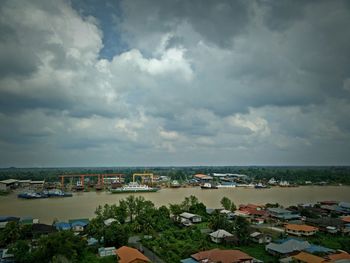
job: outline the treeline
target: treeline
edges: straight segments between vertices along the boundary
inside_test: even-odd
[[[19,179],[45,180],[49,182],[58,181],[59,175],[66,174],[86,174],[103,173],[107,174],[114,173],[121,173],[126,175],[126,182],[129,182],[133,173],[138,172],[151,172],[157,175],[163,176],[167,176],[172,180],[186,181],[191,178],[194,174],[201,173],[207,174],[218,173],[232,173],[245,174],[252,180],[263,181],[267,181],[272,178],[279,180],[286,180],[292,183],[304,184],[306,180],[315,183],[324,182],[330,184],[343,184],[350,185],[350,167],[344,166],[313,167],[302,166],[298,167],[248,166],[198,166],[194,167],[135,167],[97,168],[14,168],[0,169],[0,180],[12,178]]]

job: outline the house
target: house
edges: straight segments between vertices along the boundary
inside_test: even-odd
[[[323,258],[309,253],[303,252],[301,252],[296,255],[292,256],[292,258],[295,262],[302,263],[322,263],[326,262],[326,259]]]
[[[34,236],[38,236],[47,235],[51,233],[56,232],[57,230],[54,226],[45,224],[41,224],[37,223],[39,224],[33,224],[32,227],[32,232]]]
[[[284,256],[288,256],[294,254],[295,252],[299,252],[304,250],[310,247],[312,245],[307,241],[303,241],[295,239],[286,239],[288,240],[284,240],[279,243],[269,243],[269,244],[265,246],[265,250],[271,254],[273,255]]]
[[[69,225],[70,223],[71,229],[75,232],[80,232],[84,231],[84,229],[89,223],[89,219],[71,219],[73,220],[69,220]]]
[[[304,225],[292,224],[287,224],[286,226],[285,224],[285,229],[286,233],[298,236],[310,236],[316,234],[316,233],[318,230],[318,228],[316,227],[303,224]]]
[[[214,232],[213,232],[209,235],[212,241],[212,242],[217,243],[223,243],[228,237],[229,239],[235,237],[232,234],[224,230],[220,229]]]
[[[322,218],[306,218],[305,223],[312,226],[318,227],[320,231],[334,234],[340,232],[346,232],[345,227],[346,229],[346,224],[342,219],[338,218],[324,217],[320,217]]]
[[[250,234],[250,236],[253,242],[261,244],[265,243],[269,243],[273,240],[272,239],[271,235],[260,233],[262,232],[254,232]]]
[[[115,255],[116,251],[116,248],[114,247],[101,247],[98,249],[98,253],[100,257],[112,256]]]
[[[195,254],[191,255],[191,258],[181,260],[181,262],[186,263],[212,262],[229,263],[252,263],[254,260],[254,258],[243,252],[239,250],[229,250],[211,249],[213,250],[202,251]]]
[[[56,229],[60,231],[69,230],[71,229],[71,225],[69,223],[65,222],[58,222],[53,225],[57,228]]]
[[[0,216],[0,229],[2,228],[6,228],[5,227],[8,222],[17,222],[21,219],[20,218],[11,216]]]
[[[268,212],[269,212],[271,217],[274,218],[282,220],[292,220],[301,218],[302,217],[298,214],[288,210],[278,207],[276,208],[268,208]]]
[[[350,203],[346,202],[340,202],[338,205],[339,207],[343,209],[346,213],[350,215]]]
[[[0,181],[0,191],[8,191],[12,189],[16,188],[18,180],[12,179],[6,179],[8,180],[4,180]]]
[[[329,261],[339,263],[337,262],[342,263],[348,263],[350,260],[350,254],[349,254],[345,252],[340,252],[342,253],[338,253],[329,255],[326,257]]]
[[[213,177],[207,175],[201,174],[195,174],[194,176],[195,178],[200,180],[201,181],[208,181],[213,180]]]
[[[227,219],[232,220],[235,216],[236,215],[232,212],[228,210],[223,209],[219,212],[222,214],[225,214],[227,217]]]
[[[190,221],[192,223],[198,223],[202,221],[202,220],[201,216],[194,214],[186,212],[184,212],[180,214],[180,218],[183,219]]]
[[[116,253],[118,258],[118,262],[121,263],[144,263],[151,262],[150,259],[149,259],[139,251],[137,249],[125,246],[122,246],[116,250]]]

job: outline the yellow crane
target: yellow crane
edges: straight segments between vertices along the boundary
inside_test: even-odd
[[[135,182],[135,178],[136,176],[140,176],[141,177],[141,181],[143,184],[144,180],[144,177],[150,177],[152,185],[153,183],[153,175],[154,177],[153,173],[134,173],[133,176],[133,182]]]

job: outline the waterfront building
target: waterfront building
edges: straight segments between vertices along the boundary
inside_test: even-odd
[[[18,180],[12,179],[6,179],[8,180],[4,180],[0,181],[0,191],[8,191],[17,187],[18,183]]]

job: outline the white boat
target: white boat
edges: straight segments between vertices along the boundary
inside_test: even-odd
[[[217,187],[220,188],[235,188],[236,186],[236,184],[234,183],[220,183],[222,184],[218,184]]]
[[[160,189],[158,188],[150,187],[146,185],[141,185],[136,182],[130,182],[129,184],[119,188],[113,189],[110,190],[111,193],[123,193],[140,192],[156,192]]]

